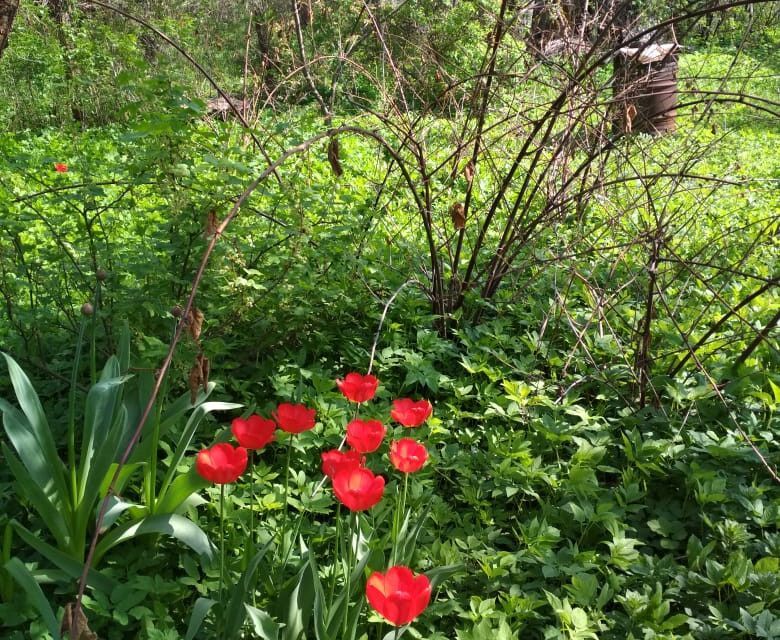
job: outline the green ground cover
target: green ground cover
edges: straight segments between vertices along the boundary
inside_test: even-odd
[[[83,603],[91,628],[102,638],[395,638],[361,596],[367,574],[401,561],[433,581],[432,602],[403,635],[430,640],[780,638],[780,487],[755,453],[777,466],[780,393],[776,326],[780,165],[778,116],[737,101],[681,107],[674,135],[621,137],[580,209],[531,235],[497,294],[486,301],[469,291],[445,333],[431,314],[428,251],[413,198],[382,149],[362,136],[340,135],[342,177],[333,175],[324,140],[286,163],[254,192],[218,242],[197,296],[203,326],[183,339],[138,448],[129,460]],[[0,343],[30,377],[29,388],[11,362],[0,362],[0,407],[6,419],[0,470],[0,527],[3,531],[0,607],[3,638],[48,638],[73,595],[96,509],[113,466],[144,408],[205,247],[234,201],[267,163],[238,125],[204,117],[204,94],[178,78],[119,73],[110,92],[86,101],[109,123],[58,126],[57,67],[19,71],[19,60],[46,55],[30,28],[7,50],[0,72],[26,86],[31,106],[26,127],[18,96],[0,109],[9,131],[0,135]],[[387,480],[383,502],[352,520],[323,481],[319,452],[337,447],[355,410],[339,392],[334,381],[370,365],[382,384],[359,414],[388,422],[393,398],[430,399],[434,416],[418,431],[395,426],[395,437],[412,435],[425,443],[430,460],[406,481],[388,462],[389,437],[367,465]],[[256,456],[254,470],[222,490],[194,471],[195,453],[229,437],[231,418],[256,412],[268,416],[282,402],[302,403],[317,410],[317,426],[294,438],[282,432]],[[685,92],[733,89],[774,102],[779,90],[777,38],[770,33],[734,58],[738,45],[698,45],[680,56],[680,85]],[[261,114],[254,128],[271,158],[321,130],[321,119],[309,105]],[[496,125],[489,158],[496,170],[475,177],[474,207],[486,208],[519,143],[498,126],[513,105],[507,98],[487,122]],[[100,76],[115,57],[140,68],[132,34],[121,37],[81,33],[82,67]],[[431,163],[447,160],[454,126],[442,113],[420,116]],[[465,177],[433,176],[438,241],[447,246],[451,194],[466,189]],[[370,113],[353,113],[336,121],[377,131],[400,147],[398,134]],[[197,355],[209,357],[211,383],[189,386]],[[636,371],[645,325],[649,347],[644,401]],[[23,439],[18,405],[35,436]],[[654,267],[649,268],[653,237],[662,239]],[[474,245],[476,229],[466,228],[465,247]],[[547,90],[528,84],[543,106]],[[353,589],[351,609],[337,594]],[[33,386],[47,420],[33,403]],[[487,234],[498,245],[498,227]]]

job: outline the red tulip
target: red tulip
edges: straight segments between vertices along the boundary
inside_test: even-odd
[[[254,414],[245,419],[241,418],[235,418],[231,424],[231,430],[234,436],[240,445],[248,449],[257,450],[264,448],[266,445],[275,439],[276,424],[273,420],[264,418],[256,414]]]
[[[66,163],[56,162],[54,165],[55,171],[60,173],[64,173],[68,171],[68,166]]]
[[[393,401],[393,407],[391,411],[391,416],[394,420],[407,427],[417,427],[421,425],[431,416],[433,408],[430,402],[426,400],[415,401],[408,398],[398,399]]]
[[[371,508],[381,500],[385,484],[384,477],[376,476],[369,470],[362,467],[350,469],[346,469],[339,472],[333,477],[333,486],[334,492],[339,501],[352,511],[361,511]]]
[[[197,454],[196,467],[198,474],[207,480],[219,484],[233,483],[244,471],[247,465],[247,450],[243,447],[234,447],[228,443],[217,443],[209,449],[204,449]]]
[[[365,421],[356,419],[350,422],[347,426],[346,440],[352,449],[361,453],[370,453],[378,449],[381,444],[386,432],[385,426],[378,420],[369,420]]]
[[[313,409],[309,409],[303,405],[299,404],[281,403],[273,414],[274,418],[281,429],[287,432],[295,434],[312,429],[315,425],[315,419],[316,411]]]
[[[412,473],[421,469],[424,465],[428,458],[428,453],[426,447],[422,444],[410,438],[402,438],[402,439],[392,442],[389,455],[391,462],[395,468],[404,473]]]
[[[348,373],[344,380],[337,379],[336,383],[339,389],[347,399],[353,402],[360,403],[365,402],[373,398],[378,387],[379,382],[377,378],[370,374],[364,376],[358,373]]]
[[[429,579],[423,574],[415,576],[409,568],[404,566],[395,566],[388,569],[386,573],[374,572],[368,579],[366,586],[366,596],[369,603],[378,613],[395,626],[401,626],[409,623],[421,614],[429,604],[431,596],[431,585]]]
[[[321,453],[322,465],[322,473],[333,480],[336,474],[343,470],[349,470],[363,466],[364,460],[358,451],[348,451],[344,452],[336,449]]]

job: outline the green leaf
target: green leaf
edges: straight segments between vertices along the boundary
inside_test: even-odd
[[[72,580],[78,580],[83,570],[83,562],[48,544],[40,539],[18,522],[12,520],[11,523],[18,536],[39,553],[68,575]],[[116,581],[99,573],[94,569],[90,569],[87,578],[87,585],[105,593],[110,593],[117,585]]]
[[[159,426],[159,434],[160,438],[164,437],[190,409],[203,403],[213,390],[215,386],[215,382],[210,382],[205,393],[200,391],[195,404],[191,402],[189,390],[172,403],[163,411]],[[140,418],[144,406],[153,387],[154,380],[151,374],[137,376],[136,380],[137,388],[134,384],[131,403],[130,420],[134,427]],[[159,444],[150,437],[142,437],[130,457],[131,463],[142,464],[151,458],[151,449]],[[147,422],[146,430],[151,433],[151,425]],[[155,419],[156,413],[153,409],[150,419]]]
[[[430,580],[432,589],[436,588],[449,578],[456,574],[461,573],[466,571],[466,564],[461,563],[435,567],[435,568],[425,572],[425,574]]]
[[[71,534],[68,530],[62,511],[57,504],[52,502],[39,486],[31,477],[26,469],[6,445],[2,442],[2,450],[8,465],[18,485],[19,490],[26,500],[31,503],[49,529],[60,548],[67,548]]]
[[[269,614],[248,604],[245,604],[246,611],[252,623],[255,634],[263,640],[278,640],[279,625],[273,620]]]
[[[175,513],[179,508],[192,494],[205,488],[211,484],[200,476],[195,469],[193,465],[188,472],[177,476],[167,489],[163,493],[162,489],[154,508],[154,512],[158,514],[171,513]]]
[[[222,632],[225,638],[232,638],[237,635],[245,619],[246,613],[244,606],[244,598],[249,591],[252,580],[259,564],[262,560],[270,547],[271,540],[261,547],[250,561],[246,570],[236,585],[232,588],[230,599],[226,608],[225,613]]]
[[[137,523],[128,523],[119,527],[105,536],[97,546],[95,554],[96,562],[110,549],[120,543],[138,536],[153,533],[170,535],[189,547],[201,556],[205,556],[210,560],[213,555],[213,546],[204,532],[198,525],[185,517],[174,514],[150,516]]]
[[[124,420],[126,413],[121,404],[122,385],[129,379],[125,376],[102,379],[101,375],[101,380],[90,388],[86,401],[79,476],[79,503],[97,498],[100,484],[117,455],[121,436],[126,427]],[[119,372],[119,361],[112,356],[103,371],[105,376],[108,370]]]
[[[109,504],[102,523],[103,531],[104,531],[110,528],[127,509],[140,506],[136,504],[124,501],[112,495],[108,498]]]
[[[31,602],[40,614],[49,632],[52,636],[53,640],[60,640],[59,625],[55,615],[45,595],[29,570],[18,558],[13,558],[5,564],[5,569],[26,592]]]
[[[299,572],[297,581],[289,596],[286,609],[287,616],[283,634],[283,640],[300,640],[305,637],[305,633],[315,605],[315,587],[312,575],[311,563],[306,558]]]
[[[192,640],[199,630],[209,611],[217,601],[206,598],[200,597],[195,602],[185,636],[185,640]]]
[[[63,466],[59,457],[44,413],[37,395],[29,380],[22,370],[10,356],[3,354],[6,360],[11,380],[20,406],[24,415],[4,400],[0,399],[0,410],[3,414],[3,421],[5,430],[20,459],[45,494],[63,506],[69,505],[68,491],[64,476]]]
[[[219,402],[206,402],[196,407],[186,424],[185,428],[180,437],[160,489],[160,495],[164,495],[172,481],[178,465],[184,456],[202,419],[209,413],[213,411],[223,411],[237,409],[243,405],[233,403]]]

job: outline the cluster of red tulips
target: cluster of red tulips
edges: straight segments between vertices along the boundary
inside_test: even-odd
[[[300,433],[315,427],[315,410],[299,404],[284,403],[279,405],[270,419],[256,415],[232,420],[231,431],[238,444],[218,443],[197,453],[196,470],[206,480],[219,484],[234,483],[247,468],[248,450],[259,450],[274,440],[277,427],[291,434]],[[334,449],[322,453],[322,472],[332,480],[334,496],[351,512],[359,512],[372,508],[382,499],[386,480],[366,467],[366,455],[379,449],[387,432],[385,425],[377,419],[362,420],[357,417],[347,424],[345,441],[349,446],[348,450]],[[366,599],[376,611],[393,625],[406,625],[420,615],[428,605],[431,595],[430,580],[424,575],[416,575],[406,566],[391,566],[386,573],[374,572],[366,583]],[[429,458],[425,445],[407,437],[391,441],[389,455],[392,464],[400,473],[409,474],[420,470]],[[433,413],[429,401],[404,398],[394,401],[390,415],[392,420],[407,428],[420,427]],[[349,372],[344,379],[336,381],[339,389],[349,401],[359,404],[369,401],[375,396],[379,383],[375,376]]]
[[[356,418],[347,424],[345,441],[351,449],[344,451],[336,449],[322,453],[322,470],[331,480],[336,498],[351,511],[363,511],[376,505],[383,498],[385,479],[365,467],[365,455],[376,451],[383,442],[387,430],[380,420],[363,420]],[[407,624],[421,614],[428,605],[431,595],[430,580],[424,575],[415,576],[409,567],[393,565],[385,573],[373,572],[366,583],[366,599],[376,611],[393,625],[399,626]],[[407,474],[419,471],[427,461],[428,453],[424,445],[411,438],[402,438],[391,442],[389,458],[392,464],[398,471]],[[432,405],[426,400],[415,401],[406,398],[393,401],[390,418],[405,427],[412,428],[421,426],[432,415]],[[343,380],[337,380],[338,388],[348,400],[358,404],[372,400],[380,382],[371,374],[349,373]]]
[[[247,450],[259,450],[274,440],[277,426],[284,431],[294,435],[315,427],[315,410],[299,404],[281,403],[273,414],[273,419],[267,419],[255,414],[245,419],[241,418],[234,419],[231,425],[231,430],[239,446],[235,447],[229,443],[218,443],[198,453],[196,461],[196,471],[205,479],[216,484],[225,484],[235,482],[243,473],[247,466],[248,457]]]

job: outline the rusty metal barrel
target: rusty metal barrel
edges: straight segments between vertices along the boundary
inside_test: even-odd
[[[659,134],[674,131],[676,127],[677,79],[677,64],[676,53],[679,47],[674,42],[665,44],[652,44],[638,48],[627,47],[619,49],[614,58],[614,98],[617,109],[615,123],[618,129],[625,133],[640,132]]]

